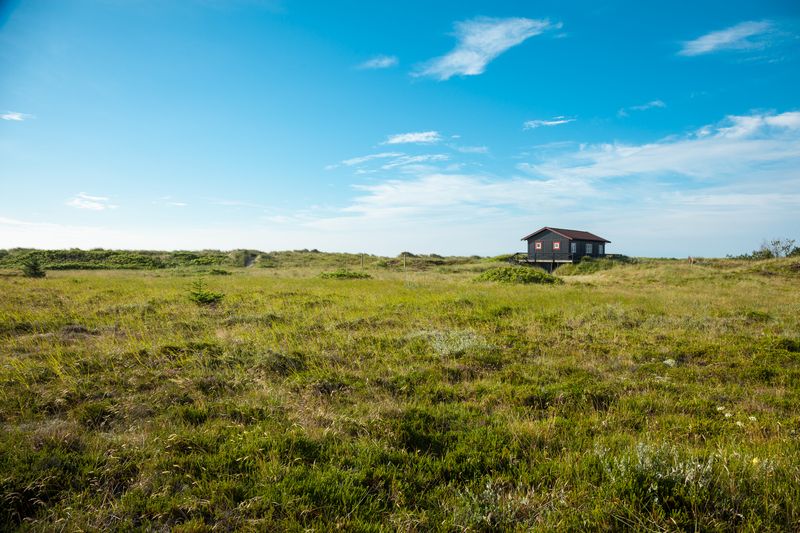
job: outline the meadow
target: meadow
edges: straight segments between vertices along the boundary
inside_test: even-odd
[[[17,275],[10,253],[0,260],[0,358],[0,529],[38,531],[108,530],[243,531],[343,529],[361,531],[630,530],[781,531],[800,530],[800,259],[675,261],[646,260],[562,273],[563,283],[523,284],[476,281],[476,276],[500,263],[478,258],[348,256],[305,252],[204,258],[143,255],[133,263],[98,251],[94,270],[68,270],[84,259],[43,257],[48,276],[34,280]],[[224,296],[204,302],[189,298],[200,277],[205,291]],[[320,273],[344,268],[370,274],[362,279]],[[120,269],[107,270],[110,256]]]

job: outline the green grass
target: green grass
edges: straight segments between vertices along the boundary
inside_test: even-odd
[[[226,297],[213,306],[196,306],[187,296],[191,283],[207,266],[166,270],[52,271],[43,279],[26,278],[9,269],[0,279],[0,530],[361,530],[371,531],[612,530],[786,531],[800,529],[800,276],[795,259],[765,261],[706,260],[697,263],[651,260],[565,278],[566,283],[550,286],[473,282],[476,274],[497,265],[478,259],[430,265],[437,257],[407,258],[407,268],[365,260],[371,280],[320,279],[324,268],[359,267],[358,254],[345,266],[323,253],[315,264],[309,252],[292,267],[237,268],[208,282]]]
[[[626,256],[622,256],[601,258],[593,258],[589,256],[585,256],[577,263],[570,263],[560,266],[557,270],[557,275],[561,276],[570,275],[579,275],[592,274],[604,270],[608,270],[617,266],[636,263],[636,260]]]

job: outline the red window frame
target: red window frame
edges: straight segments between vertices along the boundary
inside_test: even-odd
[[[542,250],[542,241],[536,241],[535,244],[535,250],[539,251]]]
[[[553,244],[553,250],[560,250],[560,241],[554,241]]]

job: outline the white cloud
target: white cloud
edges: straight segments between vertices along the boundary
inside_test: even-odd
[[[563,116],[559,116],[551,119],[545,119],[529,120],[523,123],[523,129],[527,130],[542,127],[547,127],[560,125],[565,124],[572,122],[576,120],[575,118],[567,118]]]
[[[225,199],[213,198],[209,199],[212,205],[216,205],[226,207],[238,207],[267,210],[271,207],[266,205],[250,202],[237,200]]]
[[[554,157],[538,164],[522,165],[523,170],[545,177],[569,176],[588,180],[650,174],[672,174],[704,179],[720,179],[724,177],[740,177],[757,170],[762,172],[764,167],[800,158],[800,112],[787,112],[780,114],[756,114],[744,116],[730,116],[720,123],[706,126],[688,135],[645,144],[631,145],[614,143],[581,146],[579,150]]]
[[[435,131],[427,131],[423,132],[418,132],[390,135],[383,144],[391,145],[398,144],[414,143],[417,144],[430,144],[439,142],[442,138],[439,132]]]
[[[486,146],[456,146],[455,149],[461,153],[472,154],[485,154],[489,153],[489,148]]]
[[[770,21],[746,21],[722,30],[711,32],[693,40],[684,42],[682,47],[678,54],[685,56],[695,56],[723,50],[738,50],[760,48],[765,45],[764,36],[772,30],[773,26]]]
[[[458,40],[456,47],[448,54],[432,59],[423,65],[413,75],[431,77],[441,80],[446,80],[455,75],[478,75],[483,73],[488,63],[510,48],[519,44],[531,37],[538,35],[551,28],[561,27],[561,24],[553,24],[548,20],[539,20],[524,18],[478,18],[455,23],[455,35]]]
[[[423,175],[413,180],[392,180],[372,185],[360,185],[355,188],[367,194],[355,198],[353,204],[343,209],[343,212],[358,213],[372,217],[382,217],[385,210],[423,211],[427,208],[443,208],[470,205],[480,205],[486,207],[508,206],[529,207],[531,198],[537,195],[546,195],[553,199],[560,197],[565,199],[576,192],[574,183],[551,180],[533,180],[521,178],[494,180],[484,176],[461,174],[432,173]]]
[[[166,206],[169,207],[186,207],[189,205],[185,202],[177,201],[171,196],[164,196],[152,202],[153,204]]]
[[[401,156],[381,166],[381,169],[385,170],[412,165],[416,165],[424,163],[447,161],[451,158],[446,154],[423,154],[425,155],[407,156]]]
[[[28,119],[33,118],[33,115],[28,114],[19,112],[12,111],[8,111],[0,115],[0,119],[8,121],[23,121]]]
[[[80,192],[66,202],[66,205],[79,209],[91,210],[96,211],[101,211],[111,209],[117,209],[117,205],[110,204],[110,198],[101,196],[93,196],[83,192]]]
[[[378,69],[385,69],[398,65],[398,59],[396,56],[378,55],[358,65],[359,69],[371,70]]]
[[[364,163],[378,159],[399,157],[404,155],[403,153],[395,152],[383,152],[381,153],[371,154],[369,155],[352,158],[344,160],[340,163],[346,166],[351,166],[360,165]]]
[[[319,248],[329,250],[395,254],[404,249],[425,252],[472,254],[492,254],[520,250],[519,238],[535,228],[550,225],[590,230],[613,241],[608,251],[652,256],[723,255],[754,250],[765,237],[800,238],[797,232],[800,207],[800,111],[735,114],[716,123],[651,142],[590,144],[554,143],[532,147],[517,170],[492,175],[458,170],[458,153],[390,156],[370,159],[377,168],[374,179],[354,187],[355,192],[345,204],[277,210],[245,202],[216,199],[219,204],[260,208],[264,213],[246,211],[238,221],[224,220],[231,209],[218,209],[221,216],[190,227],[154,227],[146,219],[127,229],[84,228],[0,219],[0,246],[111,246],[131,248],[241,248],[276,249]],[[446,165],[432,164],[443,156],[452,158]],[[86,201],[107,200],[84,194]]]
[[[623,108],[618,111],[618,116],[623,117],[628,116],[628,111],[643,111],[655,108],[666,108],[666,103],[659,99],[656,99],[641,105],[630,106],[626,108]]]
[[[359,193],[346,207],[296,220],[299,225],[331,235],[357,235],[358,242],[386,248],[382,236],[391,230],[394,244],[400,249],[429,250],[451,253],[476,253],[514,251],[516,240],[529,229],[549,224],[588,229],[616,241],[614,251],[659,256],[740,253],[757,246],[763,236],[786,233],[775,228],[795,228],[800,199],[800,111],[733,116],[690,133],[644,144],[559,144],[533,150],[542,160],[517,166],[525,174],[497,176],[446,171],[422,167],[402,178],[394,178],[355,187]],[[670,242],[653,240],[653,235],[663,233],[663,227],[670,227]],[[748,220],[748,226],[731,233],[730,227],[741,228],[741,220]]]

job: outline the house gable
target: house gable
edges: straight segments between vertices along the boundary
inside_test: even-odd
[[[608,240],[586,231],[578,230],[574,230],[546,227],[544,227],[522,238],[521,240],[529,240],[535,238],[541,238],[541,234],[548,232],[556,234],[566,239],[571,240],[589,241],[596,242],[611,243]]]

